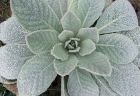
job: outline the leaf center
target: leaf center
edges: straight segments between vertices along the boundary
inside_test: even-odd
[[[71,38],[65,42],[65,46],[64,46],[67,51],[68,49],[68,52],[72,53],[76,53],[80,51],[80,49],[79,45],[80,39],[78,38]]]

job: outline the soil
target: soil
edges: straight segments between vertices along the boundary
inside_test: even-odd
[[[0,0],[0,23],[4,21],[11,16],[11,12],[10,7],[9,0]],[[48,90],[49,91],[47,91],[41,95],[39,96],[60,96],[60,77],[57,77],[56,79]],[[135,9],[139,20],[139,26],[140,24],[140,0],[128,0],[131,2]],[[14,85],[4,85],[7,89],[15,93],[16,89],[16,86]],[[2,86],[3,90],[1,90],[0,89],[0,94],[2,91],[7,92],[9,91],[5,90]],[[4,95],[0,95],[3,96],[15,96],[13,95],[6,95],[7,93]],[[0,41],[0,47],[2,43]],[[0,85],[1,86],[1,83]],[[0,88],[1,89],[1,87]]]

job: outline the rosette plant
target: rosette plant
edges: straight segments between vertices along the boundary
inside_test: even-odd
[[[61,95],[64,96],[139,96],[140,92],[140,80],[139,59],[138,52],[140,40],[140,31],[136,14],[132,6],[128,0],[117,0],[112,3],[109,7],[105,8],[105,0],[11,0],[11,8],[14,15],[0,25],[0,39],[5,45],[0,48],[0,72],[1,78],[4,78],[8,80],[17,80],[17,85],[19,93],[19,96],[37,96],[47,90],[56,77],[58,75],[62,77],[61,81]]]

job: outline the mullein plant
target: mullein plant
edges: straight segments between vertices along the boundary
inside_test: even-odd
[[[37,96],[46,91],[55,79],[57,75],[61,76],[61,96],[140,96],[140,69],[139,71],[140,63],[139,47],[140,45],[140,29],[138,25],[137,17],[135,11],[132,6],[128,0],[116,0],[108,7],[105,6],[106,4],[105,0],[11,0],[12,17],[6,21],[0,24],[0,39],[4,44],[4,46],[0,47],[0,73],[1,77],[0,79],[2,83],[8,83],[3,79],[10,80],[17,80],[17,84],[19,96]]]

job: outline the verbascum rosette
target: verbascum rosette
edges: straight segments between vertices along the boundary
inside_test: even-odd
[[[131,4],[126,0],[117,0],[112,3],[109,7],[105,7],[105,0],[11,0],[11,8],[14,15],[9,19],[0,25],[1,27],[0,39],[6,45],[0,48],[0,68],[0,75],[5,78],[9,80],[17,79],[17,85],[20,96],[37,96],[47,90],[58,74],[62,77],[61,81],[61,95],[64,96],[139,96],[140,92],[140,86],[139,54],[138,56],[139,51],[140,31],[136,14]]]

